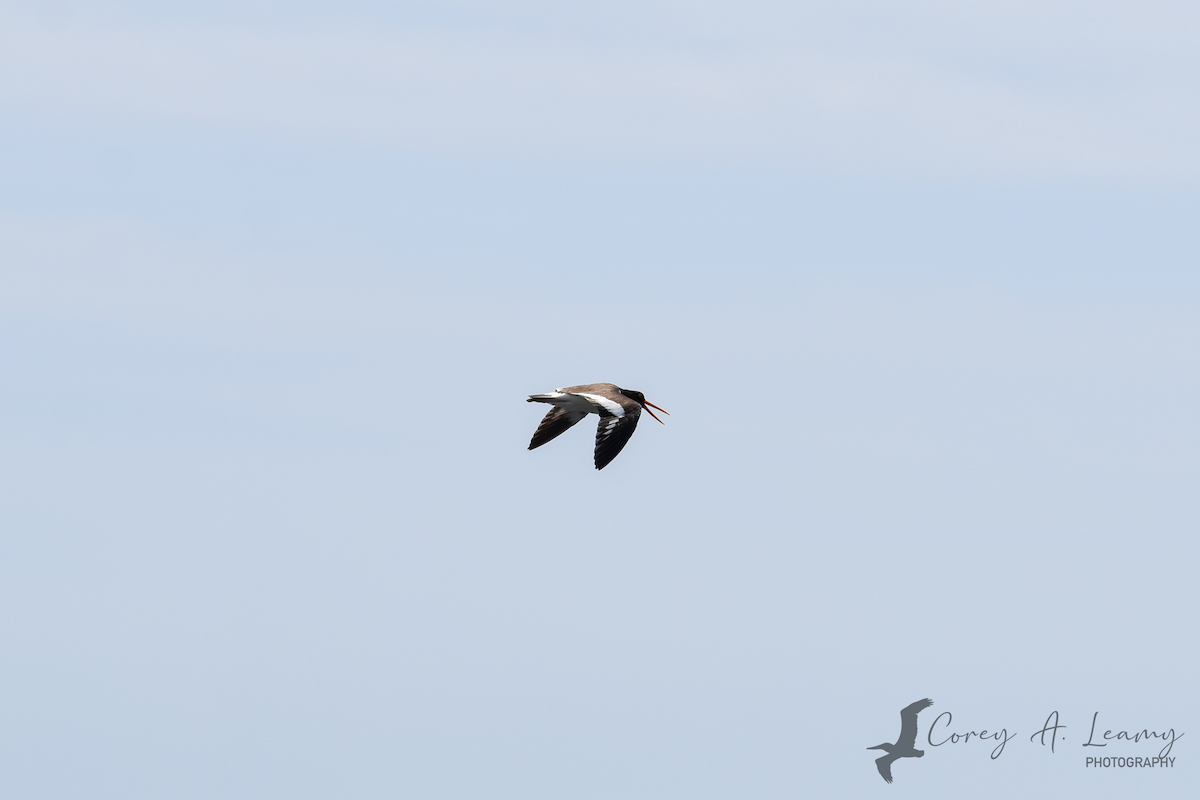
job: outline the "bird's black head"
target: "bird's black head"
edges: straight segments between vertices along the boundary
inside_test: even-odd
[[[644,394],[639,391],[625,389],[618,387],[618,391],[625,396],[635,401],[650,414],[653,418],[662,423],[662,420],[657,417],[651,409],[656,409],[664,413],[669,414],[662,408],[646,400]]]
[[[643,393],[639,391],[626,389],[618,387],[618,390],[627,397],[634,400],[640,405],[645,405],[645,397]]]

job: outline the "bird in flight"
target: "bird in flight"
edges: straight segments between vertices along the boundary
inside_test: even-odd
[[[932,705],[933,701],[927,698],[913,703],[901,710],[902,729],[896,743],[885,743],[867,748],[868,750],[879,749],[886,751],[887,755],[879,757],[875,762],[879,773],[888,784],[892,783],[891,764],[899,758],[923,757],[924,751],[914,749],[917,732],[917,716],[920,711]]]
[[[554,406],[545,416],[535,432],[529,446],[531,450],[551,441],[591,413],[599,414],[594,455],[595,467],[598,471],[608,465],[622,450],[634,432],[643,407],[656,421],[663,422],[651,409],[670,413],[646,400],[642,392],[621,388],[609,382],[559,388],[550,393],[530,395],[527,402],[547,403]]]

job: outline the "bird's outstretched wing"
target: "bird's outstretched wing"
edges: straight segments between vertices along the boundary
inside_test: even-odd
[[[932,700],[927,698],[913,703],[901,710],[902,728],[896,743],[897,748],[908,750],[914,748],[917,734],[917,714],[922,710],[932,705]]]
[[[575,411],[556,406],[547,413],[536,430],[529,445],[529,450],[534,449],[550,441],[558,436],[587,416],[586,412]]]
[[[891,771],[891,765],[899,756],[890,754],[886,754],[875,760],[878,771],[885,781],[889,784],[893,782]]]
[[[636,405],[631,409],[626,409],[623,416],[616,416],[603,412],[598,424],[594,456],[596,470],[603,469],[619,454],[635,431],[640,415],[640,409]]]

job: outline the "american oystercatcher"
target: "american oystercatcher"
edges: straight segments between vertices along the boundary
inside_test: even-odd
[[[603,469],[620,453],[634,432],[643,407],[657,421],[662,422],[650,408],[669,413],[646,400],[642,392],[622,388],[610,383],[597,383],[557,389],[550,393],[530,395],[527,402],[540,402],[555,406],[545,416],[533,436],[528,449],[532,450],[554,439],[591,413],[599,414],[594,456],[596,470]]]

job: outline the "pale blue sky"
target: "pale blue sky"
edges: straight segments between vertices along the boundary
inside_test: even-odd
[[[1200,11],[1186,3],[678,3],[338,5],[17,2],[6,5],[0,35],[0,478],[1,791],[11,797],[755,798],[813,796],[1187,796],[1196,724],[1197,499],[1200,213]],[[532,453],[524,449],[541,414],[524,395],[593,380],[632,386],[672,412],[666,426],[645,424],[613,465],[596,474],[586,426]],[[958,730],[1006,728],[1017,735],[997,761],[984,745],[943,746],[895,765],[896,784],[884,786],[865,747],[896,737],[898,709],[929,695],[921,730],[948,709]],[[1094,711],[1105,726],[1183,731],[1174,770],[1085,770],[1082,742]],[[1054,709],[1068,727],[1053,756],[1028,739]],[[1103,755],[1152,755],[1158,747],[1113,744]]]

